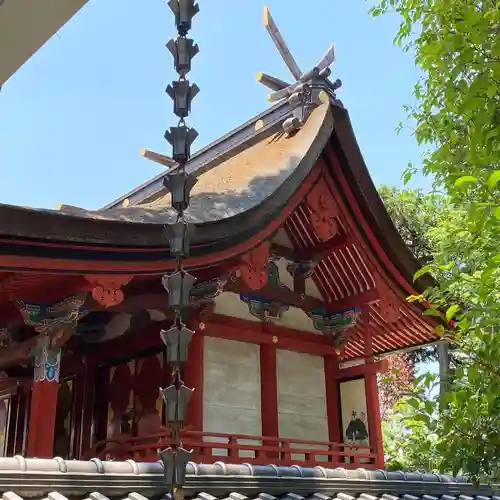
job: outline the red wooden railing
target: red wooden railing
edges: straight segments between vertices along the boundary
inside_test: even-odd
[[[311,466],[317,465],[352,468],[362,467],[369,468],[377,468],[378,458],[368,446],[284,438],[194,431],[186,430],[182,434],[184,448],[193,450],[193,461],[204,463],[219,461],[230,463],[272,464],[286,466],[292,465]],[[131,459],[139,461],[158,461],[157,449],[170,445],[170,437],[168,431],[139,437],[129,437],[125,439],[110,439],[97,443],[85,454],[85,458],[97,457],[108,460],[122,460]]]

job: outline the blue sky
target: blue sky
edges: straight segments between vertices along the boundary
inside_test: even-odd
[[[144,147],[168,154],[170,148],[163,138],[164,130],[174,122],[170,100],[163,91],[174,76],[171,57],[164,45],[175,33],[172,14],[163,0],[92,0],[5,84],[0,94],[0,162],[1,168],[0,201],[4,203],[53,208],[60,202],[89,208],[98,208],[160,172],[160,167],[140,157],[138,152]],[[391,43],[399,21],[394,17],[372,19],[368,14],[370,3],[364,0],[268,0],[268,5],[300,67],[307,71],[319,60],[332,42],[337,49],[332,78],[342,78],[343,85],[338,94],[348,109],[365,159],[376,184],[402,185],[400,174],[410,160],[419,161],[420,153],[409,129],[397,136],[394,128],[404,116],[401,105],[412,101],[411,92],[418,75],[410,55],[403,53]],[[190,79],[199,85],[201,92],[195,99],[190,123],[201,133],[195,145],[198,149],[266,108],[267,90],[254,81],[256,72],[260,70],[285,79],[291,78],[261,23],[263,3],[259,0],[200,0],[201,13],[195,18],[192,35],[201,46]],[[419,179],[415,184],[425,186],[429,182]]]

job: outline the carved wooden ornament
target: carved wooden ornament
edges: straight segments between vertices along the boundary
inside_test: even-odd
[[[391,288],[387,285],[379,273],[373,273],[378,294],[381,300],[378,304],[377,312],[384,321],[388,324],[394,323],[400,319],[401,313],[400,315],[399,304],[400,302],[398,298]]]
[[[241,257],[242,262],[240,266],[241,278],[244,283],[252,290],[261,290],[267,283],[268,277],[266,268],[269,256],[270,248],[270,243],[267,240],[260,245]]]
[[[400,319],[400,313],[396,297],[392,295],[393,296],[387,296],[380,302],[379,307],[378,313],[386,323],[390,324],[395,322]]]
[[[320,181],[313,188],[307,196],[306,202],[311,211],[309,218],[311,224],[318,238],[322,241],[327,241],[337,234],[341,233],[341,229],[337,218],[340,214],[338,206],[326,184]]]
[[[124,294],[122,288],[132,280],[133,276],[121,275],[114,276],[106,275],[86,275],[85,278],[91,283],[95,285],[92,290],[92,296],[95,301],[105,307],[115,306],[123,302],[124,298]]]

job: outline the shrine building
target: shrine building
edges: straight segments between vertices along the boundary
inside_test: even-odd
[[[381,469],[384,463],[377,379],[387,368],[387,354],[435,342],[440,318],[423,315],[424,306],[406,298],[423,292],[430,284],[425,276],[414,282],[413,275],[420,267],[396,230],[375,188],[353,132],[348,112],[336,95],[341,82],[329,80],[333,48],[319,65],[292,85],[261,73],[258,80],[275,92],[273,105],[191,156],[185,168],[194,183],[185,219],[195,227],[183,268],[197,279],[189,291],[189,313],[183,316],[186,327],[194,332],[187,347],[189,355],[182,372],[185,385],[194,389],[187,407],[187,421],[181,432],[184,447],[193,449],[192,462],[312,467]],[[157,449],[169,444],[171,437],[159,388],[167,385],[172,372],[160,333],[172,327],[174,317],[161,279],[175,272],[177,260],[164,230],[177,219],[164,173],[97,211],[65,205],[56,210],[0,205],[0,452],[5,456],[48,458],[157,461]],[[176,170],[175,162],[162,154],[146,151],[143,156]],[[264,20],[271,35],[280,34],[266,9]]]

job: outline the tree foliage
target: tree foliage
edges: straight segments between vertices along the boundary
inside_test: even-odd
[[[500,317],[500,244],[500,0],[383,0],[371,11],[374,16],[395,10],[402,18],[395,41],[413,55],[424,77],[414,86],[415,104],[407,108],[419,143],[425,145],[427,151],[423,163],[423,172],[434,176],[436,187],[444,191],[450,204],[461,212],[462,221],[451,221],[446,232],[441,234],[438,250],[432,261],[420,271],[441,275],[439,287],[429,292],[433,302],[446,310],[448,319],[455,319],[454,341],[460,346],[461,358],[448,393],[441,402],[431,398],[418,383],[412,398],[413,412],[405,421],[407,426],[419,421],[435,436],[440,469],[466,473],[474,480],[500,478],[500,348],[498,325]],[[405,180],[409,179],[415,169],[411,167],[404,172]]]
[[[388,371],[379,375],[378,379],[380,408],[381,417],[383,421],[389,421],[393,416],[398,402],[405,393],[408,392],[414,380],[414,366],[407,351],[393,354],[388,357],[389,367]]]

